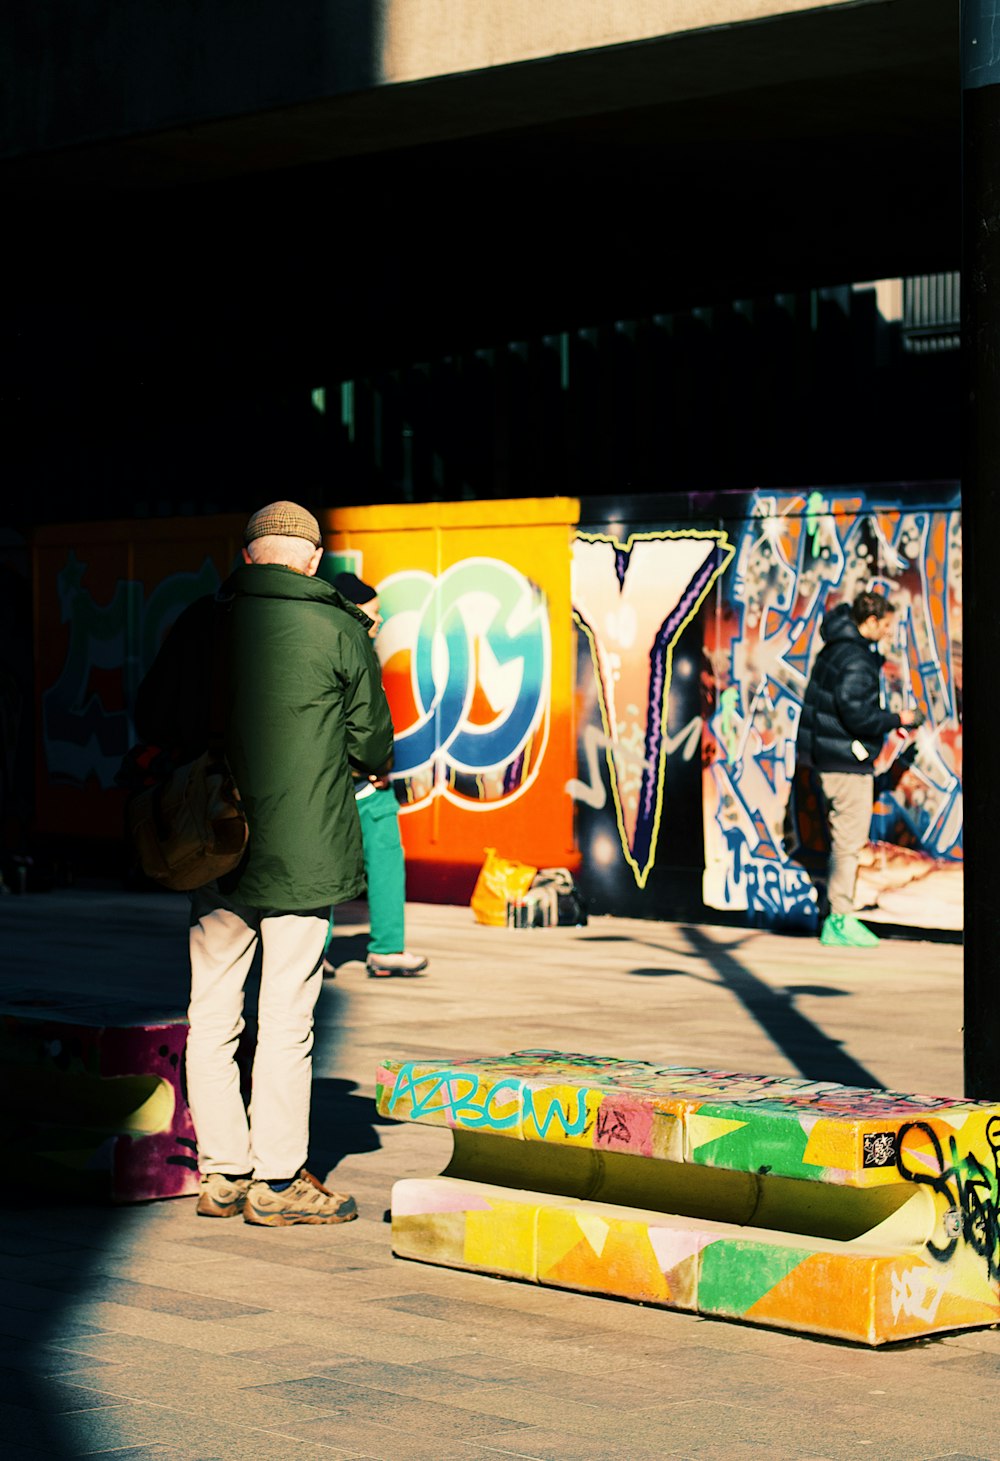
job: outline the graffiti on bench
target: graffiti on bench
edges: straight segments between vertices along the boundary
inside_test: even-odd
[[[394,1248],[404,1256],[876,1344],[1000,1320],[1000,1108],[989,1103],[856,1088],[792,1077],[768,1077],[540,1049],[481,1059],[388,1061],[377,1071],[377,1107],[386,1116],[448,1126],[463,1136],[445,1177],[401,1181],[393,1194]],[[548,1163],[538,1161],[539,1143],[562,1147],[553,1194]]]
[[[3,1143],[8,1162],[28,1163],[43,1187],[122,1202],[189,1195],[198,1189],[195,1135],[180,1076],[188,1026],[183,1019],[142,1021],[120,1007],[102,1008],[53,995],[45,999],[6,994],[0,1014],[0,1085],[22,1116],[8,1130]]]

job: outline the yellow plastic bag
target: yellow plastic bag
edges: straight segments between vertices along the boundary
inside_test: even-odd
[[[507,904],[523,898],[536,874],[537,868],[498,855],[495,848],[485,848],[486,858],[477,879],[470,905],[477,921],[490,926],[505,926],[507,919]]]

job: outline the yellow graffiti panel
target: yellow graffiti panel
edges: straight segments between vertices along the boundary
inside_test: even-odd
[[[453,1267],[466,1267],[465,1246],[466,1214],[458,1211],[398,1215],[394,1212],[392,1220],[392,1247],[397,1256]]]
[[[592,1215],[588,1225],[584,1214],[570,1210],[542,1208],[539,1212],[538,1237],[538,1276],[543,1283],[614,1294],[648,1302],[666,1302],[669,1298],[669,1287],[642,1224],[601,1218],[599,1230]],[[595,1248],[594,1236],[599,1236],[599,1248]]]
[[[523,1118],[521,1131],[525,1140],[554,1142],[571,1146],[590,1147],[594,1144],[593,1132],[602,1097],[599,1091],[579,1086],[561,1085],[541,1086],[528,1085],[525,1089]]]
[[[419,896],[481,864],[487,844],[537,865],[579,866],[571,802],[564,789],[575,765],[569,539],[580,514],[576,499],[551,498],[502,502],[438,503],[332,510],[321,520],[332,571],[346,565],[378,589],[384,621],[376,643],[396,733],[394,777],[402,801],[401,820],[411,896]]]
[[[533,1205],[493,1199],[490,1210],[473,1210],[466,1213],[464,1260],[467,1267],[531,1279],[536,1278],[536,1209]]]

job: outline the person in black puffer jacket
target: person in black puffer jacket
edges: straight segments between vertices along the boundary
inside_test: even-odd
[[[815,662],[807,685],[797,735],[797,761],[818,771],[830,833],[831,847],[828,889],[830,911],[821,928],[821,943],[846,947],[869,947],[878,943],[877,937],[854,916],[854,889],[860,853],[869,837],[874,797],[874,763],[886,735],[900,726],[915,728],[925,720],[920,709],[907,709],[898,714],[883,709],[880,702],[880,671],[884,660],[876,645],[892,631],[894,611],[883,593],[862,591],[851,604],[839,604],[824,619],[820,631],[825,643]]]

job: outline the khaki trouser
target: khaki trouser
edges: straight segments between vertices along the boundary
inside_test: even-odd
[[[828,886],[828,896],[831,913],[850,914],[855,906],[855,885],[860,853],[869,840],[874,798],[874,779],[872,775],[821,771],[820,776],[831,840]]]
[[[193,893],[190,931],[191,993],[186,1060],[188,1096],[197,1137],[200,1171],[236,1174],[251,1172],[264,1179],[280,1180],[294,1176],[306,1162],[312,1075],[313,1013],[322,985],[322,961],[328,922],[327,908],[298,913],[283,913],[234,905],[212,885]],[[253,1066],[250,1111],[244,1106],[235,1056],[243,1025],[244,988],[259,943],[262,952],[257,1045]]]

